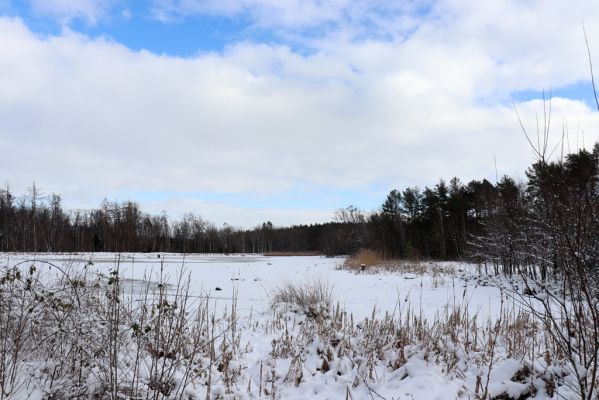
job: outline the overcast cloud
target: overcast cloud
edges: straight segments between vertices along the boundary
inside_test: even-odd
[[[385,19],[385,1],[296,1],[284,3],[266,0],[214,1],[155,1],[153,13],[164,18],[185,18],[198,13],[234,18],[242,14],[280,39],[272,42],[240,41],[231,43],[222,51],[200,51],[193,57],[175,57],[131,50],[106,36],[92,37],[67,28],[74,17],[95,25],[120,3],[114,1],[32,1],[33,9],[64,21],[65,27],[59,34],[41,35],[33,32],[19,16],[0,17],[0,168],[5,179],[19,192],[36,180],[46,192],[62,192],[68,207],[94,207],[102,197],[138,200],[148,211],[168,210],[172,216],[191,210],[219,223],[250,226],[268,218],[279,224],[321,221],[332,215],[331,203],[320,207],[268,202],[306,189],[316,198],[332,193],[345,193],[336,208],[359,202],[366,190],[435,184],[440,177],[469,179],[495,178],[494,156],[499,174],[521,175],[533,158],[518,125],[512,102],[518,92],[555,89],[588,82],[589,74],[580,20],[585,17],[593,54],[599,63],[599,30],[599,2],[581,1],[574,5],[561,1],[487,1],[443,0],[430,5],[411,3],[407,9],[394,9]],[[569,127],[571,149],[598,140],[599,114],[579,97],[552,99],[553,142],[560,138],[563,124]],[[535,98],[515,103],[528,129],[536,130],[535,115],[543,112],[543,102]],[[200,194],[227,194],[255,200],[250,206]],[[320,35],[306,34],[309,29],[327,25]],[[162,193],[158,200],[146,198],[138,193]],[[367,19],[370,34],[363,34]]]

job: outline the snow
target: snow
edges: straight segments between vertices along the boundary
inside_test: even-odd
[[[449,262],[441,263],[443,268],[458,272],[469,268],[469,276],[464,279],[454,276],[447,276],[435,279],[429,275],[404,274],[382,271],[378,273],[359,273],[337,268],[344,263],[344,258],[334,258],[307,256],[297,257],[267,257],[259,255],[201,255],[159,254],[128,253],[119,255],[108,253],[66,254],[17,254],[5,254],[9,264],[36,259],[83,268],[91,261],[93,265],[89,269],[105,274],[118,265],[122,276],[134,280],[139,280],[150,274],[156,279],[162,265],[169,281],[174,284],[179,273],[183,271],[190,274],[193,295],[209,295],[216,303],[217,308],[229,305],[237,290],[238,312],[247,314],[252,310],[263,310],[269,306],[269,293],[283,284],[324,280],[332,286],[335,301],[354,315],[356,320],[371,316],[374,308],[379,316],[387,312],[391,313],[399,307],[408,305],[417,312],[430,319],[445,309],[449,302],[467,303],[472,316],[477,313],[484,319],[498,315],[500,301],[499,290],[492,286],[480,286],[475,283],[475,266]]]
[[[287,284],[326,281],[332,288],[334,302],[353,316],[357,325],[366,318],[404,315],[408,312],[431,321],[461,304],[468,312],[469,319],[476,318],[482,322],[499,318],[502,300],[501,291],[494,285],[481,284],[476,266],[462,263],[439,263],[429,265],[439,267],[445,272],[427,273],[405,273],[380,270],[376,273],[356,272],[339,268],[344,258],[308,257],[267,257],[259,255],[234,255],[126,254],[118,255],[103,253],[72,254],[3,254],[3,265],[30,264],[30,260],[44,260],[44,269],[60,277],[55,265],[106,275],[118,267],[121,276],[129,280],[131,292],[135,291],[135,283],[144,278],[157,281],[159,273],[165,274],[167,282],[174,284],[181,273],[190,277],[192,296],[209,296],[216,315],[229,312],[236,298],[241,354],[231,362],[233,370],[243,371],[233,390],[227,391],[218,371],[211,371],[215,381],[210,393],[211,398],[252,399],[276,397],[282,399],[432,399],[474,398],[478,379],[485,385],[489,376],[488,394],[492,397],[504,394],[511,398],[518,398],[530,388],[531,382],[516,382],[511,380],[524,365],[523,357],[509,358],[500,350],[489,375],[488,362],[481,362],[481,355],[465,353],[458,343],[442,339],[438,347],[457,360],[451,371],[430,357],[431,353],[416,345],[406,347],[406,361],[398,368],[390,368],[390,362],[398,357],[397,349],[388,349],[372,371],[373,379],[366,372],[365,361],[344,356],[334,358],[328,370],[322,370],[323,354],[330,346],[323,336],[317,334],[294,346],[288,355],[272,357],[274,342],[288,332],[297,338],[302,335],[301,327],[309,323],[306,317],[288,308],[273,309],[270,303],[273,291]],[[41,399],[44,394],[35,388],[21,398]],[[283,316],[285,328],[273,328],[276,315]],[[540,390],[536,398],[553,398]],[[205,390],[199,395],[191,389],[190,396],[205,397]],[[361,337],[350,338],[358,347]],[[263,386],[263,393],[258,394],[258,386]],[[338,333],[337,341],[345,339]],[[569,396],[563,389],[560,395]]]

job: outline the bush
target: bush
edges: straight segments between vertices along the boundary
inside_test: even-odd
[[[119,272],[118,264],[106,275],[36,260],[13,267],[0,267],[0,399],[25,397],[32,389],[48,398],[182,398],[193,387],[205,387],[208,392],[217,377],[227,389],[238,376],[238,370],[230,368],[224,361],[232,358],[238,350],[238,339],[236,335],[235,299],[230,313],[221,319],[209,318],[209,298],[197,299],[189,295],[189,276],[180,272],[174,285],[169,285],[163,273],[133,282],[124,279]],[[59,280],[46,271],[43,277],[38,264],[52,267]]]

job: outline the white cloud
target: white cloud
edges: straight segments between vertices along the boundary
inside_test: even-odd
[[[67,24],[75,19],[82,19],[93,26],[101,19],[106,17],[111,9],[119,0],[29,0],[34,12],[40,15],[49,16],[58,20],[63,24]]]
[[[377,186],[433,185],[439,177],[491,178],[495,175],[493,157],[495,153],[500,174],[521,174],[532,158],[510,102],[510,93],[516,90],[555,87],[588,79],[587,62],[578,16],[599,17],[599,5],[589,2],[569,12],[557,2],[542,2],[547,6],[528,9],[517,2],[483,2],[495,6],[488,9],[479,4],[457,0],[446,0],[435,7],[436,18],[422,20],[407,40],[343,40],[314,41],[316,50],[310,55],[299,54],[288,47],[241,43],[222,51],[185,59],[134,51],[104,39],[93,39],[67,31],[60,36],[36,37],[19,20],[0,19],[0,106],[0,168],[13,185],[24,187],[36,179],[46,190],[64,193],[67,203],[94,206],[100,197],[125,192],[210,192],[261,195],[282,194],[300,185],[346,191],[350,197],[338,207],[353,203],[350,195]],[[561,119],[567,117],[573,139],[579,126],[589,147],[597,139],[598,114],[577,100],[553,99],[554,137],[561,135]],[[266,207],[262,210],[193,202],[211,209],[199,210],[207,218],[217,220],[228,214],[232,224],[253,225],[242,214],[264,215],[272,213],[292,221],[302,210]],[[517,105],[526,125],[534,129],[535,113],[543,109],[536,100]],[[591,42],[599,43],[599,27],[587,26]],[[189,203],[183,199],[167,203],[178,209]],[[544,24],[561,22],[559,31],[545,29]],[[331,210],[308,212],[317,219]]]
[[[306,208],[284,207],[274,207],[274,208],[234,206],[213,201],[205,201],[189,198],[171,197],[162,201],[149,201],[144,203],[144,209],[156,214],[160,214],[162,210],[168,210],[170,216],[175,218],[191,211],[203,213],[203,217],[210,216],[209,221],[221,227],[225,222],[234,226],[250,228],[263,222],[270,221],[276,226],[284,226],[305,224],[331,221],[335,209],[325,210],[317,210]]]
[[[229,17],[237,17],[242,16],[250,18],[256,26],[264,28],[289,28],[296,29],[320,27],[326,24],[352,24],[354,28],[358,28],[360,23],[365,24],[369,30],[375,28],[383,28],[387,31],[403,31],[413,26],[410,16],[429,4],[430,0],[389,1],[383,0],[288,0],[284,1],[272,0],[153,0],[153,9],[156,16],[160,19],[167,20],[196,14],[219,15]],[[360,28],[357,32],[364,32]]]

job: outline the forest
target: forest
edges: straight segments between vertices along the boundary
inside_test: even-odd
[[[97,208],[89,210],[70,210],[64,206],[60,194],[44,195],[34,183],[25,194],[16,195],[7,187],[0,190],[0,252],[144,252],[233,253],[310,252],[331,255],[352,254],[364,248],[378,251],[386,258],[437,259],[442,260],[484,258],[494,260],[507,270],[539,259],[535,249],[526,249],[527,243],[548,241],[553,234],[541,226],[547,212],[559,221],[565,230],[575,229],[574,236],[578,246],[585,246],[594,240],[586,236],[598,231],[599,199],[598,180],[599,144],[595,144],[593,151],[580,150],[555,161],[540,159],[528,168],[525,181],[517,181],[505,175],[493,183],[486,179],[464,183],[455,177],[447,182],[442,179],[433,187],[396,189],[390,191],[378,210],[365,211],[353,206],[338,209],[328,223],[279,227],[267,221],[251,229],[236,228],[227,224],[216,226],[195,213],[188,213],[176,221],[166,214],[152,215],[143,211],[137,203],[130,201],[124,203],[104,201]],[[554,255],[547,254],[547,264],[555,264]],[[588,254],[597,257],[598,248],[592,248]],[[585,212],[589,213],[589,219],[582,221]]]

